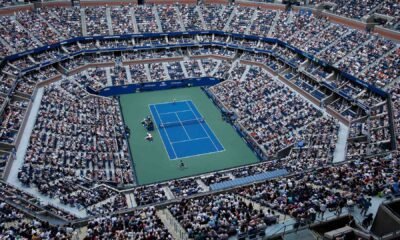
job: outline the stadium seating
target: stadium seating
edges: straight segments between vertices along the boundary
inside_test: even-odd
[[[0,16],[0,103],[1,109],[0,148],[0,176],[16,175],[16,186],[0,181],[0,238],[76,239],[82,237],[97,239],[125,238],[140,239],[180,239],[169,225],[173,220],[189,238],[227,239],[234,236],[240,239],[262,237],[271,225],[285,222],[281,216],[285,216],[302,225],[324,219],[324,207],[338,213],[355,203],[357,210],[370,197],[390,197],[398,195],[400,155],[391,146],[400,144],[400,51],[398,43],[376,34],[333,22],[323,14],[315,14],[307,8],[290,11],[238,5],[218,5],[156,4],[71,7],[41,7],[31,11],[17,11],[13,14]],[[135,165],[130,156],[125,126],[117,98],[94,96],[105,88],[213,76],[222,82],[204,89],[216,104],[233,115],[232,124],[264,162],[206,174],[136,187]],[[400,6],[397,1],[333,0],[332,13],[361,21],[374,13],[391,17],[382,27],[399,31]],[[27,141],[27,149],[19,169],[12,168],[22,137],[35,104],[38,104],[37,116],[31,124],[33,129]],[[348,130],[344,150],[345,162],[335,163],[335,157],[344,124]],[[98,36],[133,34],[164,33],[160,36],[140,36],[124,38],[92,38]],[[0,7],[13,8],[16,2],[0,1]],[[309,6],[319,6],[327,1],[311,0]],[[370,88],[388,92],[391,97],[385,97]],[[219,32],[189,34],[187,32],[208,30]],[[49,49],[45,46],[63,41],[61,45]],[[42,97],[35,103],[39,88],[43,90]],[[75,211],[87,217],[82,223]],[[346,73],[364,82],[351,81]],[[274,41],[263,41],[258,37],[268,37]],[[169,37],[170,32],[185,32]],[[243,39],[243,34],[257,37]],[[271,177],[270,172],[281,173]],[[214,192],[223,188],[227,192]],[[78,37],[78,41],[66,41]]]

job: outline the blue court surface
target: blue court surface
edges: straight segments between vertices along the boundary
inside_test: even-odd
[[[170,159],[171,160],[196,156],[223,151],[223,147],[207,124],[206,121],[197,110],[192,101],[181,101],[177,102],[172,102],[155,104],[149,105],[151,113]]]

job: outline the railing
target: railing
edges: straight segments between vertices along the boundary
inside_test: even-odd
[[[189,236],[182,226],[179,223],[172,215],[170,211],[168,209],[164,209],[160,211],[162,211],[166,217],[166,219],[170,225],[171,227],[172,225],[173,229],[180,239],[184,240],[188,240],[189,238]]]
[[[317,219],[312,222],[309,222],[301,226],[294,226],[299,224],[299,222],[294,223],[286,224],[277,230],[275,231],[266,238],[268,239],[272,239],[278,236],[283,236],[294,232],[298,232],[300,230],[308,229],[312,226],[318,224],[323,223],[336,218],[348,216],[354,218],[352,219],[359,220],[355,218],[354,217],[354,216],[349,213],[345,214],[341,216],[334,215],[326,217],[322,219]]]

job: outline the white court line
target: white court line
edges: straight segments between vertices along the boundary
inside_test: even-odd
[[[174,153],[176,158],[178,157],[172,144],[171,145],[171,141],[167,132],[164,128],[163,129],[166,134],[171,147]],[[159,133],[161,139],[162,139],[164,146],[165,149],[168,155],[169,158],[169,153],[166,147],[166,145],[160,131],[159,127],[158,126],[157,129]],[[158,117],[160,121],[162,121],[159,115],[157,110],[156,105],[153,104],[148,106],[151,106],[149,107],[154,106],[154,109],[157,114]],[[150,111],[153,116],[153,110],[152,112],[150,107]],[[153,117],[154,119],[154,116]]]
[[[179,100],[181,101],[168,102],[158,103],[155,105],[163,105],[177,103],[181,103],[189,101],[187,100]]]
[[[173,144],[177,143],[181,143],[193,141],[206,139],[210,139],[207,137],[201,137],[199,138],[195,138],[188,140],[183,140],[174,142],[170,142]]]
[[[200,124],[208,136],[209,137],[204,137],[204,139],[210,139],[214,146],[216,150],[200,154],[198,154],[182,157],[178,157],[173,146],[174,143],[179,143],[177,142],[172,142],[169,138],[168,134],[164,128],[164,130],[166,134],[171,147],[173,149],[175,156],[175,158],[171,158],[169,157],[172,161],[176,160],[189,158],[202,156],[207,155],[209,155],[226,151],[222,144],[214,133],[213,134],[216,139],[220,144],[222,148],[222,150],[218,150],[218,149],[213,141],[210,137],[208,133],[204,128],[203,124],[200,121]],[[163,103],[153,104],[149,104],[149,106],[154,106],[156,112],[161,122],[162,121],[160,115],[157,110],[156,105],[171,104],[175,102],[165,102]],[[181,102],[186,102],[186,104],[189,108],[191,110],[184,110],[186,111],[190,111],[196,116],[195,112],[194,112],[192,107],[190,106],[188,102],[190,101],[195,106],[192,100],[181,100],[183,101],[177,101],[174,103]],[[168,153],[164,139],[161,135],[159,128],[158,126],[157,129],[163,142],[165,151]],[[190,141],[199,140],[203,138],[199,138],[195,139],[193,139]],[[200,117],[204,119],[199,112],[197,113],[201,116]],[[212,131],[213,132],[213,130],[208,126],[211,132]],[[153,113],[151,110],[151,114],[153,115]]]
[[[180,111],[175,111],[171,112],[159,113],[159,115],[170,114],[178,113],[185,112],[193,112],[190,110],[184,110]]]
[[[186,136],[187,136],[188,140],[192,140],[191,139],[189,135],[182,122],[177,113],[174,114],[177,116],[177,117],[180,124],[185,132]]]
[[[205,120],[204,122],[204,124],[205,122],[207,126],[214,136],[216,140],[221,145],[222,149],[222,150],[218,152],[226,151],[225,150],[225,149],[218,137],[212,129],[210,125],[207,124]],[[197,110],[196,104],[195,106],[195,103],[192,103],[194,102],[190,100],[190,101]],[[199,111],[198,113],[202,119],[204,119],[202,115],[201,115]],[[212,139],[211,141],[213,142]]]
[[[176,160],[189,158],[202,156],[207,155],[215,154],[216,153],[225,152],[225,149],[218,151],[212,151],[205,153],[192,155],[183,157],[177,157],[173,159],[169,159],[172,160]]]
[[[201,126],[207,135],[210,140],[213,144],[215,148],[216,151],[218,151],[218,149],[216,145],[213,140],[212,140],[210,136],[204,127],[203,124],[200,123]],[[188,106],[192,111],[195,116],[196,116],[196,115],[192,108],[187,101],[186,103]],[[200,113],[199,112],[200,116],[201,117],[202,117]]]

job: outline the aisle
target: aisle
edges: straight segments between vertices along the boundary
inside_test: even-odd
[[[338,134],[338,138],[334,154],[333,163],[341,162],[345,160],[346,160],[346,156],[347,148],[346,150],[348,135],[349,137],[349,127],[345,126],[344,124],[340,123],[340,126]]]
[[[22,166],[24,162],[24,158],[28,147],[29,146],[30,136],[34,127],[39,110],[42,97],[43,97],[44,90],[43,88],[39,88],[33,102],[32,108],[30,113],[28,117],[27,123],[23,132],[19,146],[16,153],[16,159],[14,160],[10,169],[10,173],[7,179],[7,183],[16,187],[35,196],[39,199],[41,203],[45,204],[49,203],[73,214],[79,217],[86,217],[87,215],[85,210],[79,210],[76,208],[61,204],[59,200],[57,199],[50,198],[39,193],[36,188],[24,187],[18,179],[18,171]]]

